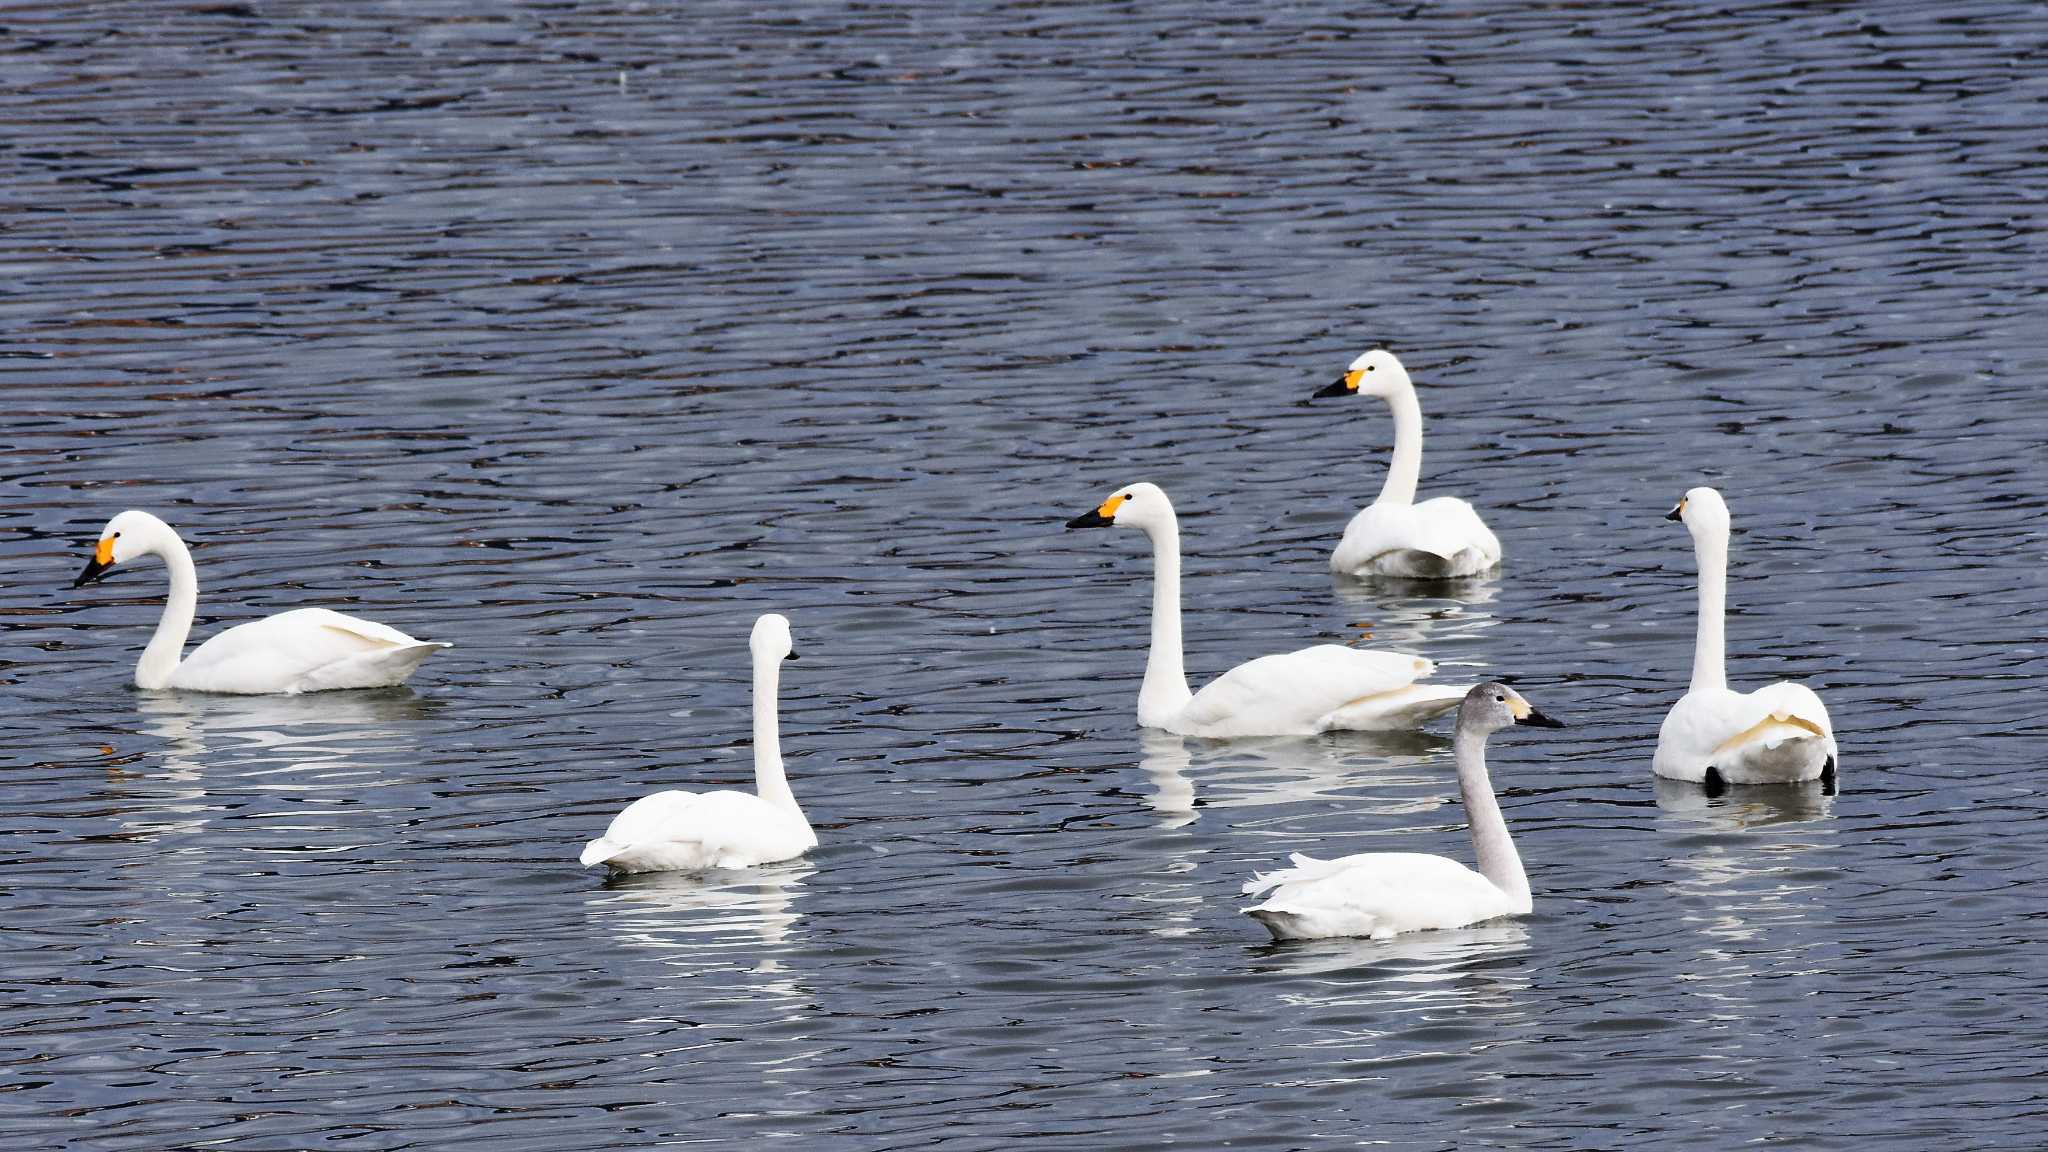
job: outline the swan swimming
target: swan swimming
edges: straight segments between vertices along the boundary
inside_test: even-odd
[[[180,659],[196,612],[198,590],[195,569],[188,549],[171,526],[147,512],[131,510],[116,515],[103,529],[92,558],[71,586],[75,589],[103,578],[115,565],[149,555],[161,556],[169,571],[170,589],[162,616],[137,665],[134,683],[145,690],[170,689],[239,694],[292,694],[325,690],[385,687],[404,683],[430,654],[451,644],[421,641],[385,625],[319,608],[292,610],[223,630]]]
[[[1313,394],[1311,399],[1356,395],[1375,395],[1387,401],[1395,420],[1394,450],[1383,489],[1374,503],[1354,515],[1330,560],[1333,572],[1444,580],[1481,574],[1499,564],[1502,546],[1468,502],[1446,496],[1415,503],[1422,451],[1422,417],[1413,384],[1398,357],[1378,348],[1356,357],[1341,379]]]
[[[1712,792],[1727,784],[1787,783],[1817,779],[1832,787],[1838,754],[1829,716],[1820,697],[1805,685],[1785,680],[1745,694],[1728,689],[1725,672],[1724,612],[1731,517],[1721,494],[1712,487],[1694,487],[1665,518],[1683,522],[1693,538],[1699,570],[1699,609],[1694,665],[1690,687],[1664,719],[1652,765],[1655,775],[1703,784]]]
[[[1355,935],[1379,940],[1413,931],[1456,928],[1500,917],[1529,914],[1533,902],[1526,875],[1491,786],[1484,760],[1485,741],[1491,733],[1516,724],[1562,728],[1505,685],[1485,682],[1465,695],[1459,709],[1453,749],[1479,871],[1444,857],[1417,853],[1365,853],[1324,861],[1301,854],[1291,855],[1292,868],[1257,875],[1243,886],[1247,895],[1266,894],[1261,903],[1241,910],[1261,922],[1277,941]]]
[[[1311,735],[1334,729],[1385,730],[1412,728],[1456,706],[1465,689],[1417,683],[1434,672],[1434,663],[1419,656],[1325,644],[1252,660],[1228,670],[1196,693],[1190,691],[1184,670],[1179,601],[1180,559],[1177,518],[1166,493],[1151,483],[1139,483],[1122,487],[1094,510],[1068,521],[1067,528],[1131,526],[1142,529],[1153,545],[1155,568],[1151,645],[1138,702],[1138,723],[1182,735],[1215,738],[1272,735]]]
[[[773,613],[759,616],[752,631],[754,793],[726,790],[698,793],[670,789],[642,797],[617,814],[601,837],[588,842],[578,859],[583,867],[601,863],[615,873],[743,868],[796,858],[817,845],[817,838],[789,788],[780,752],[777,702],[780,662],[796,658],[787,618]]]

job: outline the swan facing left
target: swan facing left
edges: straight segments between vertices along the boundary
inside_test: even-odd
[[[671,790],[645,796],[618,813],[600,838],[589,841],[578,858],[583,867],[601,863],[615,873],[736,869],[794,859],[817,845],[817,837],[789,788],[780,752],[777,701],[780,661],[796,658],[787,618],[773,613],[759,616],[752,633],[754,793],[726,790],[699,793]]]
[[[1730,784],[1796,783],[1819,778],[1829,790],[1836,786],[1837,747],[1827,707],[1812,689],[1798,682],[1780,681],[1743,694],[1728,687],[1725,669],[1725,609],[1731,516],[1722,495],[1712,487],[1691,488],[1665,518],[1683,523],[1692,537],[1698,564],[1698,618],[1693,674],[1687,691],[1664,718],[1653,760],[1653,772],[1660,777],[1703,784],[1711,794]]]
[[[1196,692],[1190,690],[1183,666],[1180,597],[1181,562],[1177,515],[1165,492],[1149,482],[1123,486],[1092,511],[1068,521],[1067,528],[1136,527],[1146,534],[1155,552],[1151,642],[1137,707],[1139,725],[1202,738],[1319,734],[1331,730],[1394,731],[1412,729],[1457,706],[1464,688],[1421,683],[1436,670],[1431,660],[1410,654],[1326,644],[1259,658],[1232,667]]]
[[[75,589],[103,578],[113,567],[151,554],[161,557],[169,570],[170,586],[164,612],[136,667],[134,683],[145,690],[172,689],[249,695],[383,687],[403,684],[429,655],[452,644],[422,641],[382,624],[319,608],[291,610],[227,629],[213,636],[188,655],[182,655],[196,611],[198,587],[191,555],[174,528],[147,512],[132,510],[119,513],[103,528],[92,558],[71,586]]]
[[[1246,894],[1266,893],[1261,903],[1241,911],[1259,920],[1277,941],[1346,936],[1383,939],[1407,932],[1461,927],[1504,916],[1526,915],[1533,909],[1530,886],[1491,786],[1483,755],[1488,735],[1513,725],[1562,727],[1505,685],[1495,682],[1476,685],[1460,703],[1454,745],[1458,777],[1478,866],[1476,871],[1446,857],[1414,853],[1367,853],[1326,861],[1295,853],[1288,869],[1257,875],[1243,886]]]
[[[1393,353],[1378,348],[1356,357],[1337,381],[1313,394],[1310,399],[1350,396],[1375,396],[1387,401],[1395,421],[1394,447],[1384,485],[1376,501],[1353,516],[1331,558],[1331,569],[1339,574],[1449,580],[1490,572],[1501,560],[1501,543],[1468,502],[1448,495],[1416,502],[1422,454],[1422,418],[1415,388],[1401,361]]]

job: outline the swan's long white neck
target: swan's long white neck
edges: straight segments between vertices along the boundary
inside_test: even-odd
[[[1394,447],[1387,476],[1377,503],[1396,505],[1409,505],[1413,503],[1418,484],[1422,449],[1422,420],[1418,401],[1412,385],[1403,383],[1386,397],[1395,421]]]
[[[1180,555],[1177,520],[1170,512],[1164,522],[1145,525],[1145,531],[1153,546],[1155,570],[1149,654],[1138,703],[1138,721],[1143,726],[1163,727],[1193,699],[1184,671],[1180,603]]]
[[[163,614],[137,665],[135,683],[146,691],[166,688],[178,665],[195,616],[198,591],[196,572],[189,551],[175,532],[167,528],[153,541],[149,550],[162,557],[168,570],[170,586]]]
[[[1460,729],[1454,737],[1454,749],[1460,786],[1476,858],[1482,875],[1517,903],[1524,914],[1532,907],[1531,893],[1523,866],[1492,788],[1484,760],[1485,736]]]
[[[787,809],[808,824],[789,787],[779,746],[779,712],[778,705],[780,656],[756,654],[753,661],[753,699],[752,704],[753,750],[757,794],[765,800]]]
[[[1729,543],[1726,531],[1714,531],[1711,527],[1695,538],[1698,569],[1699,602],[1695,656],[1690,691],[1696,692],[1725,689],[1725,601]]]

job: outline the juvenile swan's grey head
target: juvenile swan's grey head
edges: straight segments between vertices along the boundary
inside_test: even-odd
[[[1555,728],[1563,725],[1538,711],[1519,693],[1499,682],[1488,682],[1476,686],[1467,693],[1460,707],[1458,717],[1458,732],[1483,736],[1517,724],[1530,726]]]

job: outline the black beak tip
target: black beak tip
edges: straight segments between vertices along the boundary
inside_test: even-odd
[[[1342,378],[1334,383],[1326,386],[1311,395],[1311,400],[1345,396],[1350,394],[1350,390]]]
[[[1563,723],[1532,708],[1527,715],[1519,723],[1529,726],[1547,728],[1565,728]]]
[[[800,658],[798,653],[793,650],[784,655],[786,660],[796,660]]]
[[[1663,518],[1668,521],[1682,522],[1682,509],[1675,507]]]
[[[96,558],[89,561],[83,570],[76,578],[70,588],[75,590],[98,580],[114,566],[110,564],[102,564]]]
[[[1066,521],[1066,528],[1071,529],[1103,527],[1111,526],[1114,522],[1112,518],[1103,516],[1096,509]]]

